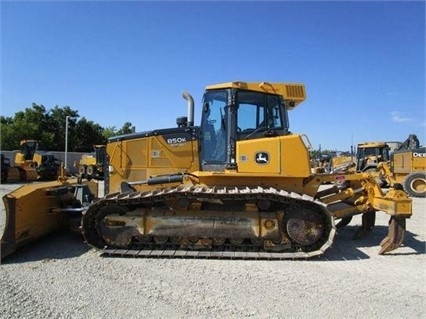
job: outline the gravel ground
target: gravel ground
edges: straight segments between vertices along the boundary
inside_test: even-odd
[[[87,247],[79,235],[68,232],[55,233],[23,248],[5,260],[0,267],[0,318],[248,318],[325,318],[426,318],[425,295],[426,290],[425,269],[426,199],[414,199],[414,214],[407,222],[405,246],[385,256],[377,255],[381,239],[386,235],[388,217],[378,212],[374,232],[365,238],[356,241],[350,240],[362,220],[358,215],[351,224],[338,232],[333,245],[322,257],[309,260],[295,261],[265,261],[182,259],[141,259],[101,257],[98,252]],[[0,195],[4,194],[17,187],[17,185],[0,185]],[[1,204],[0,232],[4,226],[4,208]]]

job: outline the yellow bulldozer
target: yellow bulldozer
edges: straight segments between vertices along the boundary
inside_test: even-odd
[[[362,213],[361,234],[368,233],[373,229],[376,211],[382,211],[390,216],[388,235],[381,242],[380,255],[393,250],[402,244],[405,232],[405,220],[412,215],[412,201],[402,190],[392,189],[385,194],[369,174],[311,174],[309,152],[311,145],[306,135],[291,133],[287,114],[306,99],[305,86],[299,83],[229,82],[207,86],[202,100],[200,126],[194,126],[194,103],[190,93],[182,93],[188,105],[187,116],[177,118],[177,127],[129,134],[110,138],[106,146],[108,172],[105,176],[105,197],[94,199],[97,183],[85,180],[81,184],[75,179],[62,179],[55,182],[24,186],[3,197],[7,214],[6,229],[1,242],[3,258],[20,246],[60,226],[74,213],[81,218],[81,230],[86,243],[108,255],[147,257],[175,257],[269,259],[304,259],[323,254],[332,244],[336,233],[335,221]],[[323,188],[325,182],[331,182],[337,179],[348,181],[345,190],[335,187]]]
[[[2,172],[2,182],[30,181],[41,180],[54,180],[58,178],[59,167],[61,163],[52,153],[45,151],[39,140],[20,140],[20,150],[15,153],[14,165],[10,165],[10,160],[9,162],[7,171]],[[8,159],[2,158],[2,164]]]

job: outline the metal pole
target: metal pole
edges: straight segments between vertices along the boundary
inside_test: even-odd
[[[68,143],[68,121],[70,116],[66,116],[66,120],[65,133],[65,156],[64,163],[65,161],[64,165],[65,171],[67,168],[67,159]]]

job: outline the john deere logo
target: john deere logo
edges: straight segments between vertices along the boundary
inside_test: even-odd
[[[268,164],[269,162],[269,154],[266,152],[257,152],[255,156],[255,160],[257,164]]]

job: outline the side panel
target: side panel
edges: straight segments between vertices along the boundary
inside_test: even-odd
[[[149,135],[115,141],[107,144],[107,152],[109,156],[109,164],[112,168],[109,178],[109,192],[111,193],[120,191],[122,182],[144,182],[151,176],[195,171],[199,169],[198,154],[198,141],[188,132],[175,131]]]
[[[403,152],[397,152],[393,154],[393,172],[396,174],[408,174],[415,171],[424,171],[426,168],[426,148],[419,148],[411,151]]]
[[[281,137],[281,143],[282,155],[281,159],[282,171],[282,175],[290,177],[307,177],[311,175],[310,162],[310,158],[309,151],[303,140],[301,135],[295,135],[289,135]]]
[[[407,174],[411,172],[412,160],[412,152],[407,152],[403,153],[396,153],[394,154],[393,167],[393,172],[397,174],[401,174],[402,173]]]
[[[413,151],[413,171],[425,171],[426,169],[426,148],[421,148]]]
[[[80,164],[87,165],[95,165],[96,163],[96,159],[94,155],[95,154],[83,154],[81,157],[81,159]]]
[[[279,174],[281,171],[281,147],[279,138],[275,137],[276,138],[268,138],[248,140],[244,140],[237,142],[237,155],[238,173],[270,173]]]
[[[300,135],[289,135],[277,137],[265,138],[251,140],[244,140],[238,141],[236,145],[238,170],[239,173],[252,173],[277,174],[288,177],[306,177],[310,176],[310,165],[309,152]]]
[[[24,163],[25,162],[25,158],[23,153],[21,152],[16,152],[14,161],[16,165],[19,165]]]

